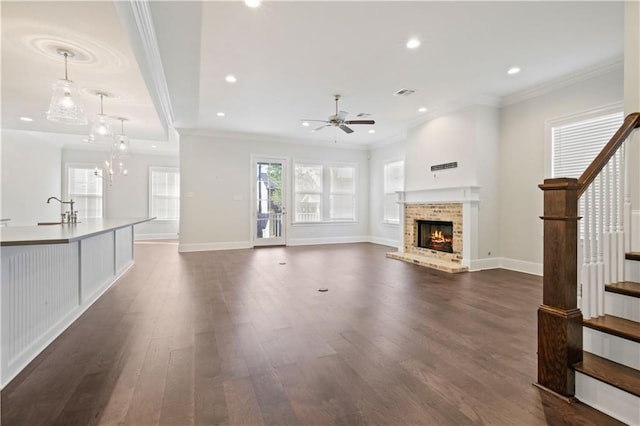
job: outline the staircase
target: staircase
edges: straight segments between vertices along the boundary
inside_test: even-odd
[[[632,425],[640,425],[640,276],[632,275],[634,281],[626,281],[605,285],[604,315],[589,319],[583,321],[583,360],[573,365],[575,372],[575,395],[577,399],[619,420]],[[640,266],[640,253],[627,253],[625,262],[626,270],[632,270]]]
[[[626,158],[624,142],[635,129],[640,127],[640,113],[633,113],[626,117],[622,126],[579,179],[566,178],[548,179],[539,187],[544,191],[544,249],[543,303],[538,310],[538,385],[566,397],[573,397],[627,424],[640,426],[640,252],[631,250],[631,233],[639,233],[640,229],[631,229],[630,191],[626,184],[625,166],[637,168],[638,164]]]

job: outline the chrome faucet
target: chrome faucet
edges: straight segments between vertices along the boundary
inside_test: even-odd
[[[70,211],[62,214],[62,221],[60,222],[64,223],[66,218],[67,223],[77,223],[77,211],[74,211],[74,204],[75,202],[71,199],[68,201],[63,201],[56,197],[52,197],[54,196],[48,198],[47,203],[48,205],[53,198],[55,200],[62,204],[70,204]]]

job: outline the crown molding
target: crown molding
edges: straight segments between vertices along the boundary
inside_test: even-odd
[[[624,60],[620,56],[616,58],[606,61],[570,74],[565,75],[531,87],[527,89],[510,94],[502,97],[500,106],[507,106],[540,96],[549,92],[553,91],[584,81],[614,72],[623,70]]]
[[[159,48],[148,0],[133,0],[125,2],[116,2],[116,7],[130,41],[141,72],[149,90],[150,95],[153,100],[166,133],[175,121],[174,115]]]
[[[245,142],[262,142],[286,144],[300,146],[310,146],[328,148],[333,148],[365,151],[370,149],[371,145],[367,144],[356,144],[339,141],[337,143],[307,139],[293,138],[275,135],[267,135],[255,133],[231,132],[225,132],[196,128],[176,128],[182,142],[184,137],[197,137],[214,138],[222,140]]]

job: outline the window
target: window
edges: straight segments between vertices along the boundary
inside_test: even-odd
[[[397,201],[397,196],[396,191],[402,191],[404,188],[404,160],[385,163],[384,168],[384,208],[383,221],[386,223],[398,224],[400,220],[400,207]]]
[[[552,177],[561,177],[578,178],[586,169],[622,124],[624,119],[622,110],[595,115],[575,117],[571,120],[564,120],[551,127],[551,171]],[[579,215],[585,217],[585,197],[581,197],[579,201]],[[622,156],[619,150],[611,160],[617,163],[619,171],[622,166]],[[596,205],[600,204],[601,193],[599,186],[594,186],[594,192]],[[584,237],[584,221],[578,221],[580,238]],[[609,198],[611,203],[619,203],[618,197],[613,196]],[[614,180],[620,176],[612,176]]]
[[[294,223],[304,223],[330,221],[354,221],[356,216],[355,212],[356,200],[355,188],[356,176],[356,165],[296,163],[294,169],[294,200],[295,218]]]
[[[607,143],[623,122],[623,114],[621,111],[584,119],[577,119],[551,127],[552,139],[552,176],[578,178]]]
[[[103,184],[102,179],[95,175],[96,165],[69,165],[67,169],[67,190],[68,198],[74,200],[75,204],[74,209],[78,211],[78,219],[102,218],[103,214]]]
[[[175,221],[179,220],[180,206],[180,177],[178,169],[174,168],[160,167],[151,167],[149,179],[150,185],[150,216],[155,217],[159,220]]]
[[[330,166],[330,173],[329,220],[355,220],[355,167],[351,166]]]

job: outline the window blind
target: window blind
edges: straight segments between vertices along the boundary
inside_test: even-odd
[[[622,111],[552,127],[552,177],[563,177],[578,178],[585,170],[610,139],[623,122],[623,115]]]
[[[95,175],[96,166],[92,165],[80,166],[70,165],[67,170],[68,194],[69,198],[75,201],[75,208],[78,212],[78,219],[99,218],[103,217],[103,187],[102,180]]]
[[[389,223],[399,223],[400,217],[400,209],[398,204],[396,191],[402,191],[404,188],[404,161],[398,161],[390,162],[384,165],[384,206],[383,221]]]
[[[180,178],[179,171],[174,168],[158,168],[152,167],[150,170],[150,216],[155,217],[159,220],[179,220],[180,212]]]

